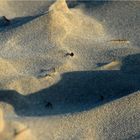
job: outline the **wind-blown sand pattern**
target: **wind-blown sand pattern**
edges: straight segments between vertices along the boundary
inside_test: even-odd
[[[0,2],[0,95],[0,140],[136,140],[140,139],[140,75],[140,50],[139,46],[140,26],[138,22],[140,18],[140,3],[135,1],[134,2],[100,1],[67,1],[63,0],[45,1],[22,1],[18,2],[14,1],[2,0]]]

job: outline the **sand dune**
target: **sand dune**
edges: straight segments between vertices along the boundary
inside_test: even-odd
[[[24,91],[20,89],[29,90],[20,85],[25,85],[23,81],[27,81],[30,83],[35,83],[29,88],[33,87],[28,91],[36,91],[42,88],[39,81],[35,78],[28,78],[28,80],[24,80],[23,75],[31,75],[37,77],[42,69],[47,70],[55,68],[62,73],[64,68],[66,71],[77,70],[76,65],[80,67],[85,64],[76,64],[72,62],[70,57],[66,56],[66,54],[74,50],[75,51],[79,50],[84,45],[79,42],[76,45],[78,48],[75,47],[75,42],[70,42],[69,39],[72,40],[80,38],[91,40],[103,39],[103,35],[105,38],[105,32],[101,24],[97,21],[85,15],[79,10],[69,10],[65,1],[58,1],[49,8],[50,12],[46,15],[40,17],[34,21],[26,25],[26,24],[21,27],[18,27],[9,37],[1,51],[1,56],[8,61],[13,68],[7,68],[14,75],[18,76],[18,80],[13,79],[12,82],[8,83],[5,87],[19,91]],[[39,46],[39,40],[33,40],[34,33],[37,33],[37,35],[44,40],[45,38],[45,42]],[[31,35],[27,36],[28,32],[24,33],[25,28],[31,30]],[[77,61],[77,62],[84,58],[78,58],[77,53],[74,57]],[[82,55],[87,54],[87,52],[83,52],[82,48],[81,50]],[[42,31],[44,27],[44,31],[39,36],[38,32]],[[25,45],[23,40],[27,41],[28,47]],[[11,70],[14,69],[17,71],[17,75]],[[35,28],[42,23],[45,22],[39,28]],[[83,34],[87,34],[87,37],[81,36]],[[22,75],[21,78],[21,81],[18,75]],[[35,87],[33,86],[34,84],[39,86]],[[88,50],[93,46],[89,46]],[[65,69],[69,65],[69,69]],[[44,64],[46,65],[44,68]],[[3,74],[7,75],[6,73]],[[46,38],[43,37],[46,36]],[[56,54],[57,52],[57,58]]]
[[[100,1],[96,2],[92,1],[70,1],[66,2],[65,0],[33,2],[25,1],[18,2],[14,1],[2,0],[0,3],[0,16],[5,16],[0,19],[0,140],[63,140],[61,139],[70,140],[91,140],[140,139],[139,129],[140,130],[139,122],[140,118],[139,94],[140,86],[139,82],[140,76],[140,65],[139,30],[139,26],[138,22],[139,16],[139,2],[108,2]],[[4,23],[7,18],[8,24]]]
[[[49,28],[51,29],[52,37],[56,40],[53,35],[53,34],[56,35],[57,38],[65,40],[63,39],[67,37],[67,35],[71,34],[69,35],[73,37],[79,36],[78,37],[83,35],[83,33],[87,35],[86,37],[89,39],[92,37],[93,39],[96,35],[96,39],[98,36],[100,37],[104,35],[105,33],[105,32],[102,25],[99,22],[92,18],[85,16],[80,9],[76,10],[72,10],[68,9],[68,8],[65,1],[59,1],[50,7],[49,20]],[[63,36],[59,36],[62,34],[63,32]],[[57,36],[58,33],[58,38]]]

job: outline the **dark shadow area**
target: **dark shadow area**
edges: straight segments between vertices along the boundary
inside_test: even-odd
[[[0,32],[2,32],[10,30],[16,28],[25,24],[39,17],[44,15],[46,13],[42,14],[41,14],[33,16],[20,17],[12,18],[14,19],[9,19],[9,24],[6,26],[0,26]]]
[[[107,62],[105,63],[97,63],[96,66],[99,67],[109,64]]]
[[[131,55],[126,57],[122,60],[122,66],[121,70],[109,71],[83,71],[71,72],[63,74],[61,79],[59,82],[52,86],[39,92],[24,96],[14,91],[0,91],[0,101],[5,102],[12,105],[15,109],[16,113],[21,116],[38,116],[53,115],[71,113],[76,113],[92,109],[92,108],[97,107],[122,97],[140,90],[140,70],[139,72],[140,66],[140,54]]]
[[[79,0],[69,1],[67,0],[67,3],[69,8],[73,8],[77,6],[82,4],[83,5],[84,4],[87,9],[90,8],[97,7],[101,6],[106,3],[110,1],[106,0]]]
[[[137,135],[134,135],[128,138],[129,139],[123,139],[126,140],[140,140],[140,134],[135,134]]]

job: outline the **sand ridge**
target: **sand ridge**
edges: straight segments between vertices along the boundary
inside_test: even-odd
[[[78,61],[83,58],[78,58],[78,54],[74,52],[75,54],[73,58],[66,56],[67,53],[71,52],[75,49],[75,45],[71,48],[70,44],[69,39],[74,38],[79,38],[81,34],[86,34],[87,31],[87,36],[81,38],[85,39],[87,37],[90,39],[94,39],[94,36],[100,36],[97,38],[102,38],[104,35],[104,31],[102,25],[95,20],[85,16],[83,12],[79,10],[72,10],[68,9],[66,2],[60,0],[55,3],[49,8],[49,12],[46,15],[39,17],[28,24],[17,28],[10,36],[4,47],[2,47],[1,54],[3,58],[7,60],[10,66],[7,70],[13,74],[18,76],[17,80],[14,79],[7,83],[4,87],[17,90],[23,93],[25,89],[26,89],[27,94],[27,85],[24,89],[23,86],[26,83],[23,81],[28,81],[29,83],[35,83],[30,86],[29,85],[30,93],[34,91],[39,91],[37,90],[44,88],[40,85],[42,85],[39,80],[35,78],[39,75],[43,75],[42,69],[46,71],[55,68],[58,72],[63,73],[65,69],[67,71],[71,71],[72,68],[76,70],[79,64],[75,64],[74,60]],[[38,40],[39,38],[44,40],[43,44],[39,45],[38,41],[34,40],[34,36],[36,36]],[[21,34],[27,28],[35,33],[30,36],[28,32]],[[42,31],[43,28],[45,32],[41,33],[40,38],[38,35],[38,31]],[[44,22],[43,26],[40,24],[40,20]],[[26,75],[31,75],[31,77],[26,79]],[[51,85],[49,81],[46,80],[48,86]],[[15,69],[17,74],[10,70]],[[34,90],[30,89],[32,86]],[[48,37],[45,39],[44,36]],[[25,42],[28,44],[26,46]],[[4,74],[8,76],[5,72]],[[33,86],[34,84],[38,86]],[[33,27],[30,29],[28,28]],[[56,55],[54,55],[57,54],[57,58]]]
[[[84,7],[80,6],[69,8],[65,0],[58,0],[51,4],[48,2],[44,3],[28,2],[29,5],[25,2],[18,3],[16,8],[15,2],[1,1],[0,12],[5,15],[9,14],[10,25],[4,27],[0,27],[0,89],[0,108],[0,123],[0,138],[3,140],[7,139],[10,140],[32,140],[36,139],[41,140],[66,140],[73,139],[88,140],[96,139],[94,140],[130,139],[139,138],[139,98],[139,57],[140,49],[134,44],[138,44],[138,40],[133,41],[129,36],[126,30],[130,31],[130,27],[127,27],[128,24],[127,19],[122,20],[123,14],[129,16],[136,26],[136,22],[132,17],[130,8],[136,5],[131,2],[119,4],[110,2],[105,4],[93,4],[93,9],[89,9],[86,2]],[[119,35],[113,36],[112,29],[115,33],[118,29],[123,35]],[[119,15],[121,20],[121,24],[114,27],[119,19]],[[123,13],[116,16],[114,8],[117,14],[119,11]],[[106,10],[106,12],[103,10],[109,8],[110,11]],[[124,5],[127,9],[122,9]],[[136,33],[132,29],[131,33]],[[123,30],[122,26],[127,28]],[[28,6],[31,7],[28,11]],[[24,8],[25,13],[22,12]],[[109,14],[104,16],[104,14]],[[16,118],[18,116],[19,120]]]

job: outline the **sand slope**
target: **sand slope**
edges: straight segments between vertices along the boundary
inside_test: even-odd
[[[139,26],[138,22],[139,16],[139,2],[100,2],[94,3],[79,2],[70,9],[64,0],[58,0],[55,2],[51,1],[37,2],[22,2],[4,1],[0,2],[0,14],[6,16],[10,19],[10,25],[5,26],[3,25],[0,26],[0,123],[0,138],[3,140],[7,139],[10,140],[35,140],[33,139],[42,140],[73,140],[93,140],[140,139],[139,128],[140,115],[139,92],[140,86],[139,82],[140,76],[139,69],[140,60],[139,35]],[[71,1],[68,5],[73,4]]]

